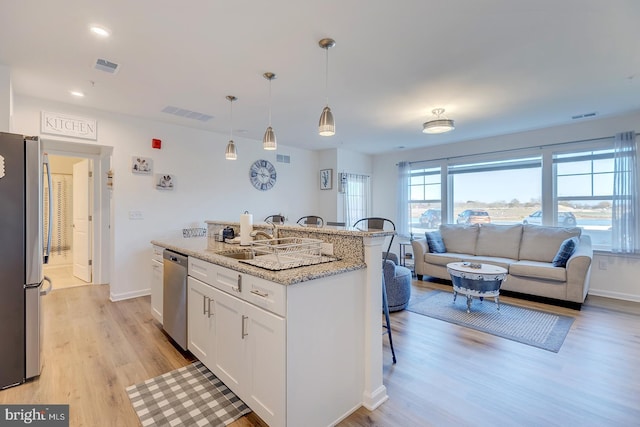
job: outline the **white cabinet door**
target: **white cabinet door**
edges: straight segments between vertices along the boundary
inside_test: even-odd
[[[152,315],[161,325],[163,322],[163,312],[162,314],[163,306],[163,263],[152,258],[151,263],[152,272],[151,285],[151,307]]]
[[[248,388],[244,402],[270,426],[280,426],[285,425],[286,387],[285,381],[286,373],[285,319],[249,304],[245,304],[246,308],[245,344],[248,348],[246,352],[247,360]]]
[[[244,313],[246,303],[239,299],[217,289],[212,288],[214,300],[213,304],[216,318],[213,339],[214,349],[213,353],[214,363],[213,371],[223,383],[242,398],[247,375],[246,362],[246,352],[245,339],[247,318]]]
[[[211,370],[213,366],[213,359],[212,352],[214,340],[213,335],[215,332],[215,319],[214,304],[211,286],[191,277],[188,277],[188,343],[187,347],[189,351]]]

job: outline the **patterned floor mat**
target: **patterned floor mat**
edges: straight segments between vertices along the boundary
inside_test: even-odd
[[[191,365],[172,371],[139,384],[131,386],[126,389],[131,402],[143,426],[226,426],[251,411],[248,407],[199,361]]]

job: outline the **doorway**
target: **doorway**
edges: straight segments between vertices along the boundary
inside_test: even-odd
[[[48,201],[48,191],[43,192],[45,213],[48,209],[48,204],[52,204],[52,217],[50,221],[45,215],[43,227],[46,233],[51,226],[51,251],[48,264],[44,268],[45,273],[52,281],[54,289],[58,289],[91,284],[93,275],[91,249],[92,233],[91,221],[94,215],[92,207],[93,169],[93,160],[80,157],[53,155],[48,155],[51,173],[52,199]],[[45,188],[49,185],[45,182]]]
[[[52,231],[52,246],[48,264],[44,268],[45,273],[52,281],[54,289],[59,289],[90,284],[108,284],[110,279],[112,252],[112,223],[111,190],[106,184],[106,176],[111,164],[112,147],[68,141],[42,139],[42,151],[48,155],[52,174],[53,200]],[[47,203],[47,192],[43,192],[43,202]],[[43,224],[45,232],[47,224]]]

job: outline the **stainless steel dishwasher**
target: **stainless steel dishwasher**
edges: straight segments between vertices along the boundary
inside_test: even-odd
[[[182,254],[166,249],[163,252],[163,328],[168,334],[183,350],[187,350],[187,275],[188,257]]]

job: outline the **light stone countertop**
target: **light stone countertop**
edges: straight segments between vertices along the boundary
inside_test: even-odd
[[[157,240],[151,240],[152,244],[192,257],[270,281],[284,285],[289,285],[366,268],[366,263],[347,260],[342,260],[309,266],[300,267],[279,271],[272,271],[242,263],[238,260],[217,254],[222,252],[250,250],[250,247],[220,242],[213,242],[206,238],[184,238]]]

